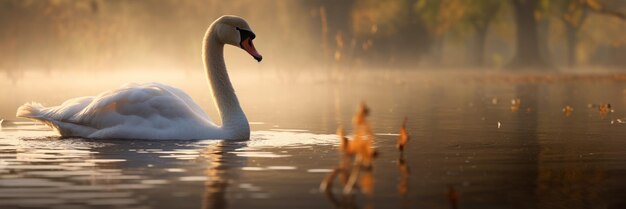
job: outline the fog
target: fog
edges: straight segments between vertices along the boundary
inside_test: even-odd
[[[287,85],[300,82],[322,83],[349,82],[360,76],[394,79],[390,72],[402,71],[415,72],[431,71],[440,72],[495,72],[506,73],[531,69],[535,72],[621,72],[626,65],[626,36],[624,16],[626,3],[613,0],[561,1],[475,1],[453,0],[438,1],[424,0],[370,0],[264,1],[242,0],[231,1],[115,0],[70,1],[66,0],[1,0],[0,5],[0,80],[2,88],[2,117],[10,119],[19,104],[34,100],[54,105],[74,96],[93,95],[128,82],[161,82],[179,86],[188,91],[196,98],[208,90],[201,60],[202,37],[210,23],[221,15],[232,14],[245,17],[258,37],[253,41],[264,58],[259,64],[242,50],[233,46],[226,47],[225,59],[237,89],[255,89],[244,87],[270,83]],[[401,79],[411,82],[420,77],[420,73],[413,73]],[[208,96],[206,101],[200,101],[211,107]],[[527,22],[529,13],[533,21]]]
[[[439,1],[418,0],[270,1],[239,0],[235,1],[172,1],[168,0],[148,1],[107,1],[103,0],[73,1],[3,0],[0,4],[0,49],[3,53],[0,59],[0,70],[17,79],[23,71],[59,71],[68,70],[83,71],[182,70],[186,71],[203,69],[200,54],[202,37],[209,24],[223,14],[234,14],[246,18],[257,35],[255,43],[265,58],[259,65],[235,47],[227,47],[226,59],[232,69],[264,69],[294,72],[320,69],[329,72],[348,69],[439,69],[482,68],[490,70],[505,69],[515,61],[517,40],[516,31],[522,31],[522,47],[527,39],[532,40],[533,32],[516,28],[517,0],[490,2],[453,0]],[[624,11],[626,4],[616,0],[564,1],[531,1],[535,22],[539,58],[530,57],[530,62],[540,58],[553,68],[566,71],[575,68],[623,68],[626,64],[620,57],[626,56]]]
[[[555,208],[625,207],[626,184],[624,180],[626,121],[626,0],[201,0],[0,0],[0,207],[91,208],[95,207],[138,208],[375,208],[485,208]],[[18,106],[35,101],[47,107],[59,105],[71,98],[97,95],[128,83],[160,82],[184,90],[216,123],[222,125],[201,59],[202,39],[210,23],[226,13],[246,18],[256,36],[254,44],[264,59],[259,63],[243,50],[233,46],[224,47],[228,77],[212,75],[222,102],[226,99],[238,110],[239,104],[246,114],[229,118],[244,119],[250,126],[249,140],[208,140],[176,141],[101,139],[95,140],[69,136],[62,137],[51,128],[15,117]],[[175,127],[190,116],[165,114],[175,107],[144,117],[143,112],[158,108],[129,104],[132,95],[92,109],[106,116],[116,114],[117,126],[146,133]],[[98,130],[110,118],[90,116],[85,128]],[[347,183],[361,176],[355,191],[344,194]],[[368,138],[365,149],[352,148],[358,137]],[[335,186],[320,192],[320,183],[336,181]],[[335,135],[339,127],[346,130],[349,141]],[[398,150],[401,138],[411,136],[405,148]],[[118,104],[132,106],[134,111],[117,111]],[[366,104],[370,110],[354,115],[360,104]],[[364,157],[376,160],[369,166],[360,165]],[[226,78],[231,80],[237,96],[232,96]],[[157,124],[166,115],[172,126]],[[160,99],[158,105],[173,103]],[[147,123],[135,123],[139,117]]]

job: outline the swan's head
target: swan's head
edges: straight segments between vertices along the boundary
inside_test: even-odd
[[[237,16],[225,15],[216,20],[213,24],[214,30],[216,30],[218,38],[221,42],[235,46],[243,49],[247,52],[255,59],[260,62],[262,59],[262,55],[258,53],[253,44],[252,40],[256,37],[252,30],[246,21],[242,18]]]

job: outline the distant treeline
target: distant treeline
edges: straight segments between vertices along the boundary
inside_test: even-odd
[[[75,1],[67,0],[0,0],[0,70],[15,73],[25,69],[57,70],[62,69],[91,70],[144,68],[183,69],[201,68],[199,57],[201,37],[210,21],[224,14],[235,14],[247,18],[258,36],[257,45],[266,58],[265,65],[281,69],[299,70],[314,65],[325,67],[383,67],[404,68],[459,67],[482,68],[560,68],[596,66],[626,68],[626,16],[626,1],[614,0],[316,0],[270,1],[240,0],[231,1],[121,0],[114,1],[106,0]]]

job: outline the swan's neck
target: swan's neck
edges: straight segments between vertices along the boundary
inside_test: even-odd
[[[222,122],[222,129],[229,131],[241,132],[249,134],[249,124],[245,115],[240,105],[227,72],[224,60],[224,44],[219,41],[216,34],[211,26],[206,34],[204,39],[203,58],[212,94]]]

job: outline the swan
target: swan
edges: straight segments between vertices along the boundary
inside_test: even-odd
[[[106,91],[96,96],[91,96],[69,99],[58,106],[48,107],[33,102],[24,104],[18,108],[16,116],[42,122],[56,130],[63,137],[79,137],[97,139],[249,139],[250,133],[250,126],[237,98],[226,69],[223,54],[225,44],[231,45],[242,48],[255,59],[260,62],[262,58],[253,45],[252,40],[256,37],[246,21],[242,18],[237,16],[225,15],[214,21],[209,27],[203,39],[202,56],[212,95],[222,121],[222,126],[217,126],[192,98],[180,89],[160,83],[132,84],[127,84],[115,89]]]

